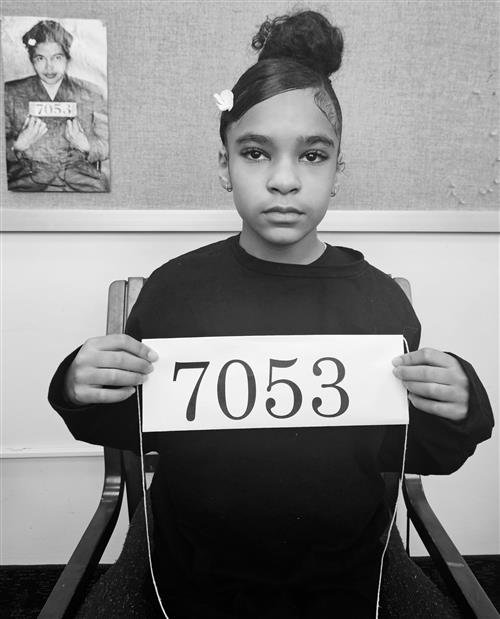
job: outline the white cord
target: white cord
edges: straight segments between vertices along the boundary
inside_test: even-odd
[[[166,619],[168,618],[161,599],[154,575],[152,560],[149,531],[146,492],[146,486],[144,460],[142,434],[142,414],[139,394],[139,390],[136,388],[136,394],[138,414],[139,439],[140,449],[141,471],[143,494],[143,504],[145,519],[146,534],[150,571],[156,595],[163,614]],[[376,619],[378,619],[379,613],[379,604],[382,578],[383,564],[391,533],[396,517],[396,507],[395,506],[381,558],[378,585],[376,605]],[[403,456],[401,474],[398,485],[398,491],[396,499],[396,505],[399,498],[401,490],[405,464],[407,442],[408,430],[408,423],[405,429]],[[403,335],[407,351],[409,350],[407,342]]]
[[[405,432],[403,456],[403,462],[401,476],[398,485],[398,490],[395,507],[391,520],[388,531],[387,536],[381,558],[376,604],[376,619],[378,619],[379,613],[379,606],[381,586],[382,580],[383,564],[390,537],[391,532],[396,518],[396,507],[400,494],[402,485],[402,481],[404,473],[405,460],[406,456],[407,439],[408,431],[408,423],[405,428]]]
[[[406,456],[408,428],[408,424],[406,424],[404,442],[401,473],[398,485],[398,490],[396,498],[394,511],[391,520],[381,558],[377,593],[376,608],[376,619],[378,619],[379,613],[379,607],[381,587],[382,580],[383,564],[391,533],[396,517],[397,509],[396,509],[401,491],[404,473]],[[403,339],[405,344],[405,352],[409,352],[409,347],[406,339],[403,335]]]
[[[139,393],[139,389],[136,387],[136,394],[138,415],[139,437],[140,451],[141,471],[143,495],[143,504],[145,519],[146,537],[147,541],[148,555],[150,571],[156,595],[163,614],[166,619],[168,618],[161,599],[155,578],[153,568],[151,550],[148,517],[146,493],[146,485],[143,448],[142,431],[142,414]]]

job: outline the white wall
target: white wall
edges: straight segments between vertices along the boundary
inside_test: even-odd
[[[88,337],[104,333],[108,284],[114,279],[149,274],[154,268],[171,257],[228,235],[219,233],[6,233],[2,240],[3,275],[2,290],[2,452],[1,487],[1,560],[3,564],[65,563],[97,503],[102,480],[102,461],[98,455],[80,455],[82,451],[93,454],[99,449],[76,443],[45,400],[49,380],[61,358]],[[490,395],[498,422],[499,331],[498,316],[499,237],[493,234],[441,233],[326,233],[322,235],[329,243],[360,248],[371,263],[392,274],[407,276],[412,283],[415,308],[423,325],[423,344],[455,352],[473,362]],[[493,439],[479,446],[474,456],[456,473],[446,478],[425,478],[425,486],[431,503],[463,554],[500,553],[499,498],[499,438],[496,430]],[[119,536],[104,560],[112,560],[119,550],[121,540]],[[413,545],[413,553],[420,554],[421,546]],[[126,526],[121,522],[121,536]]]

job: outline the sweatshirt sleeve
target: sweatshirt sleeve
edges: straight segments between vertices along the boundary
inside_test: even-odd
[[[79,350],[78,348],[65,358],[56,371],[49,386],[48,399],[50,404],[62,418],[74,438],[85,442],[139,452],[139,434],[137,398],[135,393],[123,402],[108,404],[96,404],[85,406],[77,406],[65,400],[64,395],[64,382],[66,373]]]
[[[447,353],[453,355],[459,362],[469,381],[469,407],[465,420],[455,421],[432,415],[417,409],[410,403],[407,448],[404,472],[426,474],[448,474],[457,470],[475,451],[477,444],[488,439],[491,435],[494,424],[493,414],[487,393],[478,376],[471,364],[452,353]],[[400,471],[401,467],[404,438],[404,426],[389,427],[382,446],[379,459],[381,471]]]

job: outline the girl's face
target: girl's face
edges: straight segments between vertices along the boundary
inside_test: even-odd
[[[36,73],[41,80],[49,85],[57,83],[64,76],[67,67],[68,61],[61,47],[58,43],[51,41],[38,43],[35,48],[34,54],[31,60]]]
[[[332,125],[314,102],[314,89],[285,91],[254,106],[228,127],[226,139],[227,149],[222,149],[219,158],[221,183],[229,182],[233,186],[235,206],[243,221],[240,243],[251,254],[265,260],[307,264],[320,256],[322,246],[317,237],[316,227],[325,215],[336,178],[337,160],[339,144]]]

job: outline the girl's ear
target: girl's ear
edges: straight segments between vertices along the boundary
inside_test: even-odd
[[[229,170],[228,155],[226,148],[222,146],[218,154],[218,165],[219,173],[218,173],[221,186],[227,191],[231,191],[232,189]]]

